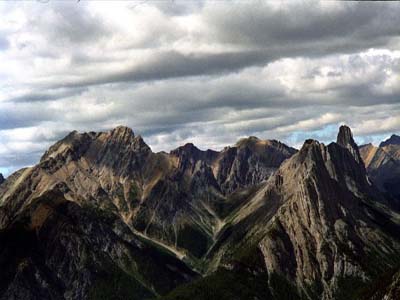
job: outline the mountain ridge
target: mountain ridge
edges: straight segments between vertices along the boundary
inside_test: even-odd
[[[375,281],[385,269],[397,268],[400,251],[400,215],[392,206],[394,199],[384,194],[369,173],[373,159],[367,159],[371,146],[357,147],[349,127],[340,126],[337,141],[326,145],[315,140],[306,140],[299,151],[275,140],[261,140],[255,137],[244,138],[220,151],[202,150],[189,143],[170,151],[154,153],[141,137],[125,126],[120,126],[107,132],[71,133],[48,149],[36,166],[23,169],[9,176],[0,187],[0,236],[3,240],[2,253],[12,253],[16,246],[12,232],[18,232],[32,241],[27,251],[17,255],[18,261],[13,264],[0,259],[0,264],[9,271],[4,276],[5,285],[0,285],[0,299],[6,299],[20,287],[26,297],[34,297],[33,286],[40,290],[44,299],[101,299],[101,295],[90,289],[90,285],[99,286],[104,295],[119,289],[121,297],[158,297],[169,299],[222,299],[252,299],[256,298],[274,299],[310,299],[357,299],[365,287]],[[37,243],[46,243],[60,249],[62,240],[68,241],[67,249],[78,258],[89,257],[88,261],[96,266],[92,269],[86,265],[87,261],[76,260],[65,271],[71,277],[83,268],[87,274],[75,281],[62,277],[53,282],[51,278],[65,266],[60,257],[66,255],[60,250],[56,253],[38,247]],[[43,284],[18,271],[21,263],[37,273]],[[103,282],[114,278],[126,283],[105,289]],[[31,255],[35,251],[47,258],[46,265]],[[239,290],[233,287],[238,280],[243,282]],[[73,293],[73,285],[78,285],[79,295]],[[150,269],[139,263],[144,258]],[[145,249],[151,254],[148,258],[140,249]],[[390,151],[396,153],[395,146],[389,145]],[[99,250],[92,253],[89,245]],[[44,266],[50,269],[43,273]],[[163,280],[168,275],[172,280]]]

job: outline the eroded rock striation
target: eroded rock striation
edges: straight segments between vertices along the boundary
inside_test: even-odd
[[[348,126],[340,126],[336,142],[326,145],[315,140],[306,140],[299,152],[276,140],[261,140],[255,137],[245,138],[221,151],[201,150],[190,143],[166,153],[154,153],[146,143],[129,128],[121,126],[107,132],[71,133],[48,149],[36,166],[19,170],[7,178],[0,186],[0,268],[5,271],[0,274],[0,299],[275,299],[323,299],[328,300],[351,299],[376,299],[382,290],[389,299],[395,299],[400,249],[400,217],[394,204],[395,194],[387,192],[387,177],[373,171],[396,163],[396,138],[379,148],[369,145],[358,148]],[[365,289],[383,282],[381,290]]]
[[[176,249],[186,256],[201,257],[213,242],[216,234],[223,224],[222,220],[228,212],[240,204],[240,200],[250,195],[250,189],[264,181],[279,167],[280,163],[297,151],[277,141],[263,141],[256,138],[243,139],[233,147],[228,147],[220,152],[209,150],[203,151],[190,144],[178,148],[168,153],[153,153],[140,136],[136,136],[130,128],[120,126],[108,132],[99,132],[79,133],[74,131],[48,149],[36,166],[22,170],[11,175],[0,190],[1,201],[8,214],[1,219],[3,228],[9,223],[8,215],[13,215],[23,210],[32,200],[46,191],[55,189],[61,192],[67,200],[83,205],[91,205],[118,215],[132,229],[155,241]]]
[[[338,143],[332,143],[326,146],[314,140],[307,140],[299,152],[283,163],[279,169],[247,204],[234,217],[231,225],[223,230],[219,242],[208,254],[212,262],[211,267],[243,270],[243,266],[259,274],[270,288],[271,292],[277,299],[291,286],[298,298],[313,299],[354,299],[362,287],[375,280],[379,274],[398,266],[398,256],[400,249],[400,228],[396,213],[382,203],[382,196],[368,179],[363,162],[358,159],[358,148],[352,139],[348,129],[341,128],[338,137]]]

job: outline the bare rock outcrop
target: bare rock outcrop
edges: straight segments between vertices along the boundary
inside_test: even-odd
[[[243,139],[237,145],[219,152],[210,150],[204,151],[198,149],[192,144],[187,144],[168,153],[153,153],[148,145],[128,127],[120,126],[110,131],[81,133],[74,131],[52,146],[42,157],[39,164],[12,175],[7,187],[0,188],[0,199],[10,216],[24,209],[32,200],[47,190],[56,189],[62,192],[68,200],[84,205],[89,204],[118,215],[133,229],[167,246],[181,250],[189,255],[202,256],[213,242],[216,234],[223,224],[222,217],[242,203],[241,198],[246,198],[248,193],[230,195],[254,186],[268,179],[284,160],[297,151],[277,141],[262,141],[255,138]],[[3,222],[7,222],[7,217],[3,217]]]
[[[358,149],[348,129],[341,128],[338,139],[340,143],[332,143],[327,146],[314,140],[306,140],[300,151],[284,162],[278,170],[259,191],[249,203],[238,212],[231,225],[221,232],[221,241],[208,253],[215,266],[221,265],[231,269],[244,264],[249,268],[260,270],[260,262],[254,263],[253,257],[257,257],[260,252],[264,262],[264,272],[268,273],[268,283],[276,296],[283,292],[273,279],[277,277],[296,286],[298,294],[307,299],[344,299],[357,291],[348,286],[349,281],[364,287],[378,275],[386,270],[397,266],[397,257],[400,252],[400,224],[391,217],[392,211],[381,202],[382,196],[368,180],[363,162],[358,159]]]
[[[97,292],[110,298],[118,288],[121,299],[130,295],[139,299],[156,297],[196,278],[198,269],[205,277],[194,282],[196,292],[220,285],[226,289],[242,281],[241,290],[231,299],[282,299],[282,295],[288,295],[289,299],[332,300],[355,298],[360,289],[374,282],[385,271],[398,268],[400,249],[400,223],[398,213],[391,206],[394,194],[388,195],[386,175],[395,170],[397,153],[395,139],[379,148],[371,145],[358,148],[348,127],[340,126],[337,142],[326,145],[315,140],[307,140],[299,151],[274,140],[261,140],[252,136],[220,151],[202,150],[190,143],[169,152],[154,153],[146,143],[129,128],[121,126],[107,132],[71,133],[48,149],[36,166],[22,169],[12,174],[0,186],[0,268],[0,299],[79,299],[96,298]],[[394,274],[384,291],[388,299],[394,299],[398,280]]]

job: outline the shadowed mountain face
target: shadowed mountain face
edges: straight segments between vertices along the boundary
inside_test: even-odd
[[[400,145],[400,136],[393,134],[390,138],[380,143],[379,147],[383,147],[382,148],[387,146],[394,145]]]
[[[371,144],[364,145],[360,147],[360,152],[370,178],[379,189],[389,197],[392,198],[393,206],[396,210],[400,210],[400,137],[396,135],[392,135],[389,139],[383,142],[377,148]]]
[[[190,270],[186,265],[169,253],[163,251],[134,235],[130,229],[114,214],[86,205],[82,207],[64,198],[63,194],[58,191],[49,191],[34,199],[19,213],[13,216],[13,220],[0,231],[0,299],[138,299],[151,298],[164,293],[179,285],[195,278],[197,274]]]
[[[131,299],[144,299],[160,297],[167,299],[358,299],[367,293],[364,288],[374,282],[383,282],[391,294],[394,288],[390,288],[395,271],[390,272],[391,280],[379,281],[383,273],[398,268],[400,249],[400,216],[391,207],[395,207],[394,194],[383,193],[378,179],[372,177],[369,169],[373,164],[363,146],[359,151],[349,127],[341,125],[336,142],[327,145],[308,139],[299,152],[275,140],[260,140],[254,137],[243,139],[219,152],[210,150],[202,151],[189,143],[168,153],[153,153],[143,140],[126,127],[118,127],[108,132],[72,133],[51,147],[34,167],[23,169],[9,176],[0,188],[0,265],[4,271],[0,276],[0,299]],[[383,147],[392,157],[397,155],[392,142]],[[368,298],[377,292],[370,289]]]

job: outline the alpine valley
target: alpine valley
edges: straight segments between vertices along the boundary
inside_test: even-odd
[[[37,165],[19,170],[5,179],[0,174],[0,299],[75,300],[87,299],[238,300],[317,300],[400,300],[400,137],[394,135],[377,147],[370,144],[357,147],[349,127],[341,125],[336,141],[326,145],[315,140],[306,140],[299,151],[276,140],[261,140],[255,137],[245,138],[219,152],[211,150],[203,151],[189,143],[168,153],[162,152],[154,153],[144,141],[129,128],[121,126],[107,132],[71,133],[48,149]]]

